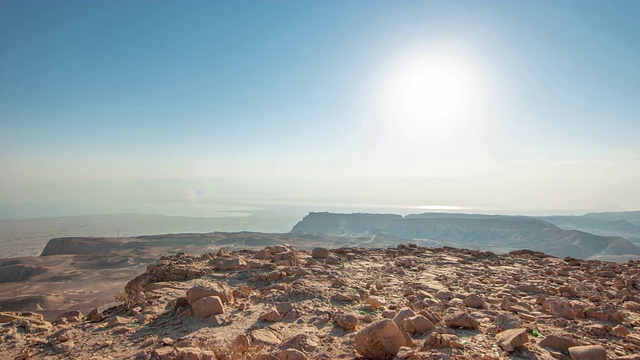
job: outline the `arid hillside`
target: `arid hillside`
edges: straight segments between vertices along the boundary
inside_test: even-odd
[[[531,251],[519,251],[503,254],[446,247],[432,248],[401,244],[383,249],[347,248],[296,250],[290,245],[275,245],[232,251],[223,246],[212,252],[163,256],[128,282],[116,305],[87,311],[68,311],[48,321],[36,312],[0,312],[0,353],[7,359],[49,358],[100,359],[395,359],[640,359],[640,262],[632,261],[623,264],[554,257]]]

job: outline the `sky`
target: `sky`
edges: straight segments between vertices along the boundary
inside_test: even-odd
[[[226,198],[357,200],[484,207],[515,210],[640,210],[640,23],[640,1],[108,1],[1,1],[0,7],[0,203],[70,200],[153,198],[188,199],[196,194],[209,201]]]

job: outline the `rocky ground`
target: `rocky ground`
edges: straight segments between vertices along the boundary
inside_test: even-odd
[[[516,251],[505,255],[451,248],[428,248],[412,245],[386,249],[343,248],[328,250],[320,247],[311,252],[297,251],[286,245],[274,245],[258,250],[220,251],[201,255],[178,254],[162,257],[143,274],[130,281],[119,298],[121,305],[84,314],[69,310],[50,323],[39,314],[28,312],[0,312],[0,358],[15,359],[129,359],[351,359],[356,358],[395,359],[640,359],[640,262],[631,261],[625,264],[557,258],[529,251]]]

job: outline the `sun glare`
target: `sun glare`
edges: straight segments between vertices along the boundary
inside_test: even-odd
[[[448,55],[426,53],[402,58],[392,66],[387,76],[382,103],[383,107],[383,127],[385,132],[403,141],[440,145],[469,140],[470,135],[478,131],[474,120],[478,107],[477,105],[480,97],[478,80],[471,65],[460,58]]]

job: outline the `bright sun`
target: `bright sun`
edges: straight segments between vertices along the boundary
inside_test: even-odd
[[[471,66],[462,59],[451,56],[427,53],[402,58],[394,64],[387,75],[382,102],[383,128],[392,136],[408,141],[442,145],[468,138],[469,132],[474,130],[473,118],[477,108],[479,93],[478,80]]]

